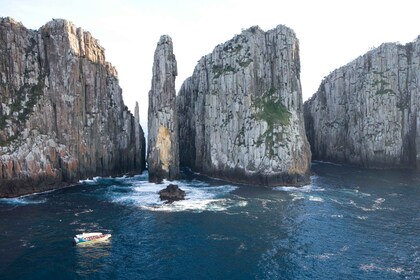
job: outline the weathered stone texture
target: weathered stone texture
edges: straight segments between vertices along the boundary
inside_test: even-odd
[[[304,128],[300,75],[299,44],[294,32],[290,29],[281,25],[274,29],[264,33],[259,27],[252,27],[223,44],[218,45],[211,54],[204,56],[198,63],[192,76],[184,82],[177,98],[179,117],[180,157],[181,166],[188,166],[195,170],[206,174],[231,180],[236,182],[253,183],[261,185],[300,184],[308,181],[311,155]]]
[[[305,120],[308,138],[310,142],[314,159],[377,168],[403,167],[420,168],[420,115],[418,111],[420,107],[420,36],[414,42],[403,45],[392,43],[384,44],[334,71],[323,80],[318,90],[312,98],[305,103]]]
[[[148,124],[148,163],[149,179],[152,181],[160,181],[163,179],[176,179],[179,175],[179,152],[178,127],[175,86],[175,79],[177,75],[177,66],[175,56],[173,53],[173,46],[172,39],[166,35],[162,35],[158,43],[154,56],[152,86],[149,95]]]
[[[26,29],[23,25],[9,18],[0,18],[0,189],[0,196],[10,196],[50,189],[72,183],[84,178],[101,175],[114,175],[144,169],[144,152],[145,146],[143,132],[139,124],[123,103],[121,89],[118,84],[117,71],[105,59],[104,50],[90,34],[64,20],[53,20],[36,31]]]

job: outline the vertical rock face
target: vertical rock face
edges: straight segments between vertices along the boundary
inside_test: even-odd
[[[149,93],[148,128],[148,161],[149,179],[152,181],[159,181],[163,179],[174,179],[178,177],[179,173],[179,158],[178,127],[175,86],[175,78],[177,75],[177,65],[173,50],[172,40],[169,36],[165,35],[160,37],[154,56],[152,87]]]
[[[403,167],[420,168],[420,37],[415,41],[405,45],[390,43],[384,44],[340,68],[334,71],[323,80],[318,90],[312,98],[305,103],[305,119],[308,138],[310,142],[314,159],[378,168]]]
[[[180,166],[189,166],[195,170],[209,175],[228,179],[233,181],[263,185],[296,184],[307,182],[310,165],[310,149],[306,137],[304,127],[300,75],[299,44],[294,32],[290,29],[281,25],[274,29],[264,33],[259,27],[253,27],[236,36],[231,40],[216,47],[211,54],[205,56],[198,63],[192,76],[185,81],[177,98],[178,106],[180,145]]]
[[[121,89],[118,84],[117,72],[105,59],[104,50],[90,34],[64,20],[53,20],[36,31],[26,29],[23,25],[9,18],[0,18],[0,196],[11,196],[45,190],[76,182],[80,179],[100,175],[115,175],[130,171],[141,171],[144,167],[144,152],[145,146],[143,132],[139,124],[123,104]]]

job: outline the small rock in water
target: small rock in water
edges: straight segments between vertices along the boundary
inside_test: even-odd
[[[170,203],[179,200],[184,200],[185,198],[185,191],[181,190],[177,185],[173,184],[169,184],[166,188],[159,191],[160,199],[162,200],[166,200]]]

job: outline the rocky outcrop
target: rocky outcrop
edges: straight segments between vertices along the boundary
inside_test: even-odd
[[[27,29],[21,24],[9,18],[0,18],[0,196],[12,196],[51,189],[76,182],[80,179],[95,176],[115,175],[144,169],[144,152],[145,146],[143,132],[138,122],[123,103],[121,89],[118,84],[117,71],[105,59],[104,50],[90,34],[64,20],[53,20],[36,31]]]
[[[308,138],[310,142],[314,159],[376,168],[405,167],[420,169],[420,36],[416,41],[403,45],[392,43],[384,44],[334,71],[323,80],[318,90],[312,98],[305,103],[305,119]]]
[[[158,192],[161,200],[167,200],[169,203],[180,200],[184,200],[185,198],[185,191],[181,190],[178,186],[179,185],[169,184],[166,188],[161,190]]]
[[[179,162],[178,127],[175,86],[175,79],[177,75],[177,65],[173,49],[172,39],[169,36],[165,35],[160,38],[155,51],[153,69],[152,86],[149,95],[148,124],[148,168],[150,181],[160,181],[163,179],[174,179],[178,177],[179,173]]]
[[[223,44],[219,45],[209,54],[200,59],[192,76],[184,82],[177,99],[178,105],[180,148],[180,164],[208,175],[239,182],[263,185],[298,184],[307,182],[310,166],[310,149],[305,135],[300,77],[299,44],[294,32],[290,29],[281,25],[272,30],[265,32],[258,27],[252,27]]]

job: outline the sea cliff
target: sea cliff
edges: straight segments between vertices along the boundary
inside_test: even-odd
[[[129,112],[122,99],[122,91],[118,84],[117,71],[110,63],[106,62],[104,50],[90,33],[86,32],[65,20],[52,20],[38,30],[29,30],[20,23],[10,18],[0,18],[0,197],[13,196],[52,189],[71,184],[87,177],[117,175],[132,171],[139,172],[145,168],[144,157],[145,142],[143,132],[138,121],[138,109],[136,118]]]
[[[409,168],[420,169],[420,56],[420,36],[415,41],[404,45],[393,43],[383,44],[328,75],[322,82],[318,90],[311,99],[305,102],[305,122],[309,141],[311,145],[313,159],[376,168]]]

